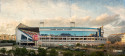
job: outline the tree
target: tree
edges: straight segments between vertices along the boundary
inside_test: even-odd
[[[97,53],[96,52],[92,52],[91,54],[90,52],[90,56],[97,56]]]
[[[98,47],[98,48],[103,49],[104,48],[104,44],[100,44]]]
[[[81,52],[77,52],[76,51],[75,56],[82,56],[86,54],[82,51]]]
[[[24,48],[17,48],[13,51],[14,55],[15,56],[26,56],[28,53],[27,49],[23,47]]]
[[[36,56],[36,54],[34,50],[30,50],[28,53],[28,56]]]
[[[112,45],[116,48],[114,49],[123,49],[123,44],[120,42],[116,42]]]
[[[73,53],[71,51],[67,51],[63,53],[63,56],[73,56]]]
[[[77,43],[76,46],[81,46],[81,44],[79,43]]]
[[[20,56],[20,51],[21,53],[20,48],[17,47],[14,51],[13,49],[13,52],[14,56]]]
[[[28,53],[27,49],[24,47],[19,49],[22,49],[20,50],[21,52],[21,56],[26,56]]]
[[[58,52],[54,49],[51,49],[49,56],[58,56]]]
[[[89,55],[92,56],[104,56],[104,52],[100,51],[95,51],[97,52],[93,52]]]
[[[12,56],[13,50],[8,50],[10,51],[7,51],[8,56]]]
[[[42,48],[38,48],[38,56],[47,56],[46,51],[46,50]]]
[[[6,54],[6,48],[2,48],[1,50],[0,48],[0,52],[4,55]]]

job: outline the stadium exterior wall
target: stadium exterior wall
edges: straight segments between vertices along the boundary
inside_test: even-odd
[[[52,37],[54,36],[49,37],[51,36],[49,35],[45,37],[41,36],[40,33],[42,31],[39,31],[39,38],[38,36],[39,39],[37,43],[38,45],[45,46],[53,46],[66,45],[74,45],[78,43],[83,44],[88,44],[92,45],[105,44],[107,40],[107,39],[102,36],[101,35],[101,30],[102,29],[98,28],[96,30],[100,29],[98,33],[99,36],[93,37],[88,37],[84,36],[80,37],[79,35],[79,37],[75,36],[67,36],[69,37],[65,36],[58,36]],[[33,37],[27,34],[21,30],[17,27],[16,30],[16,43],[20,44],[21,43],[32,43],[30,42],[34,43],[33,39],[31,38],[33,38]],[[22,39],[21,40],[22,35],[26,36],[27,39],[26,40]],[[32,40],[33,41],[29,41],[28,39],[32,39]],[[73,38],[75,39],[73,40],[71,40]],[[77,39],[74,38],[79,38]],[[40,28],[39,30],[41,30]],[[65,37],[65,41],[64,39]],[[52,38],[54,39],[51,39]],[[83,40],[80,40],[81,39]]]

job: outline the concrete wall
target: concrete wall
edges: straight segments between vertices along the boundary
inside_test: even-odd
[[[66,45],[74,45],[78,43],[83,44],[96,45],[101,44],[105,44],[107,42],[105,41],[100,41],[102,40],[98,41],[100,40],[96,41],[90,41],[86,40],[88,41],[82,41],[74,42],[76,41],[72,42],[43,42],[41,41],[42,42],[37,44],[44,46],[59,46],[59,44]]]
[[[72,42],[62,42],[64,43],[60,42],[42,42],[42,44],[40,45],[45,46],[59,46],[60,44],[69,46],[70,45],[76,45],[77,43],[76,42],[72,43],[74,42],[70,43]],[[103,44],[105,43],[94,43],[90,42],[92,43],[81,43],[79,44],[83,44],[94,45]]]

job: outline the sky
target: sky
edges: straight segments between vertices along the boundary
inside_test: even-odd
[[[39,22],[44,22],[46,27],[50,26],[51,27],[68,27],[70,26],[69,22],[73,22],[72,21],[76,23],[76,27],[93,27],[97,28],[102,26],[103,24],[104,28],[104,36],[106,37],[111,34],[120,33],[125,33],[125,0],[0,0],[0,34],[15,34],[15,30],[16,26],[20,23],[22,23],[26,25],[34,27],[38,27],[39,26]]]

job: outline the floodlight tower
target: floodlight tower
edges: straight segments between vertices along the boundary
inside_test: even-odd
[[[70,22],[70,27],[75,27],[75,22]]]
[[[44,27],[44,22],[40,22],[39,25],[39,33],[40,31],[40,27]],[[40,37],[40,33],[38,37],[39,39]],[[35,43],[38,44],[38,42]]]
[[[71,19],[72,16],[72,0],[69,0],[69,15]],[[75,22],[70,21],[72,22],[70,22],[70,27],[75,27]]]
[[[44,22],[40,22],[39,28],[40,27],[44,27]]]

